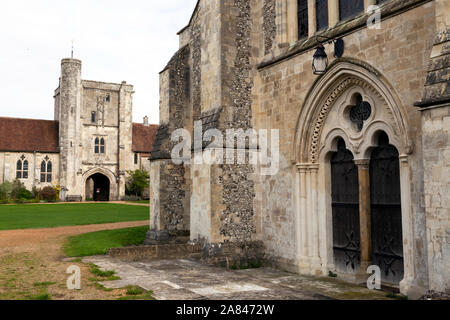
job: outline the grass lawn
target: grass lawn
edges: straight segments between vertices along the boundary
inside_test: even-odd
[[[127,201],[125,202],[140,204],[146,204],[150,205],[150,201],[148,200],[140,200],[136,201]]]
[[[105,255],[110,248],[116,248],[134,245],[139,245],[144,242],[146,234],[149,229],[148,227],[137,227],[135,228],[131,228],[114,230],[110,230],[84,234],[82,235],[70,237],[64,245],[64,252],[69,257],[79,257],[97,255]]]
[[[0,230],[34,229],[37,228],[48,228],[64,226],[73,226],[97,224],[121,222],[142,221],[149,219],[149,214],[148,207],[116,204],[106,204],[68,204],[16,205],[0,206]]]

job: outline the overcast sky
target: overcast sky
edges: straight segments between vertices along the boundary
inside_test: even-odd
[[[15,0],[3,1],[0,13],[0,98],[0,116],[43,119],[53,120],[53,94],[58,85],[61,58],[70,57],[72,39],[75,40],[75,57],[83,61],[82,79],[119,83],[124,80],[135,86],[133,117],[134,122],[142,122],[143,116],[148,115],[151,123],[159,123],[159,73],[178,48],[178,37],[175,33],[187,25],[197,0],[130,0],[126,1],[110,0]]]

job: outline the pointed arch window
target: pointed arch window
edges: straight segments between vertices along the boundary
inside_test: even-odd
[[[20,160],[17,161],[16,173],[16,177],[17,179],[21,179],[22,177],[22,161]]]
[[[105,139],[103,138],[98,138],[98,136],[95,140],[95,144],[94,149],[95,154],[104,154],[105,152]]]
[[[47,156],[41,163],[41,173],[40,182],[43,183],[51,183],[52,181],[52,163]]]
[[[17,161],[16,170],[16,178],[19,179],[28,179],[28,176],[29,164],[28,160],[25,160],[25,156],[23,154],[22,157]]]
[[[95,138],[95,143],[94,152],[97,153],[95,154],[100,153],[100,140],[99,138]]]

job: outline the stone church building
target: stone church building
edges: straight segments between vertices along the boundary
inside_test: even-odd
[[[380,266],[383,284],[398,287],[402,293],[415,297],[430,289],[442,292],[450,290],[450,18],[450,0],[199,0],[189,24],[179,32],[180,48],[160,74],[160,123],[151,157],[151,228],[149,240],[166,241],[168,237],[189,233],[192,241],[201,241],[213,253],[231,244],[251,255],[246,249],[257,243],[262,244],[265,263],[293,272],[317,276],[328,276],[331,271],[342,279],[362,283],[368,279],[367,266]],[[225,133],[227,129],[279,129],[280,168],[277,174],[264,177],[253,165],[207,164],[176,164],[171,160],[172,132],[182,127],[193,134],[195,121],[201,121],[204,130],[213,128]],[[69,175],[60,178],[70,189],[74,180],[81,181],[97,170],[76,166],[68,142],[81,143],[70,136],[76,123],[70,121],[60,128],[69,134],[62,141],[61,159],[72,159],[67,162]],[[99,126],[91,126],[82,145],[94,140]],[[130,88],[124,85],[120,91],[127,105]],[[66,101],[74,101],[73,91],[67,91]],[[68,102],[65,110],[70,111],[75,102]],[[78,65],[73,62],[67,70],[77,69]],[[68,112],[62,116],[80,118]],[[62,89],[67,86],[63,72]],[[131,143],[119,142],[127,148]],[[126,152],[125,162],[131,160]]]
[[[0,183],[19,179],[30,190],[34,187],[40,189],[46,186],[60,187],[60,200],[67,201],[94,200],[98,201],[119,200],[125,197],[126,172],[130,170],[143,169],[149,171],[150,164],[149,159],[157,129],[156,125],[149,125],[147,116],[142,124],[132,123],[132,110],[133,86],[123,82],[119,84],[82,80],[81,76],[82,62],[75,59],[62,59],[60,83],[54,94],[54,121],[8,118],[0,118]]]

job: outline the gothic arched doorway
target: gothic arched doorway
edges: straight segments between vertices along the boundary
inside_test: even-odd
[[[96,173],[88,178],[86,181],[86,199],[91,199],[95,201],[109,201],[110,195],[110,182],[109,178],[102,174]]]
[[[372,252],[372,263],[380,267],[382,271],[382,281],[397,284],[404,278],[403,244],[402,221],[401,195],[400,176],[399,153],[395,147],[389,144],[389,138],[383,131],[378,139],[378,146],[372,153],[370,164],[371,198]]]
[[[338,150],[331,159],[332,209],[333,237],[333,247],[335,268],[338,272],[347,273],[355,273],[359,270],[361,261],[360,240],[359,194],[358,185],[358,169],[354,162],[353,154],[346,147],[344,140],[339,139],[338,144]]]

